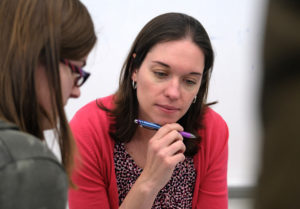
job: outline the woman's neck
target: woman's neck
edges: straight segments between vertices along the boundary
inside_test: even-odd
[[[136,131],[131,141],[137,141],[141,143],[141,144],[145,144],[147,145],[150,139],[155,135],[156,131],[157,130],[150,130],[145,128],[139,127],[136,130]]]
[[[126,144],[125,147],[126,150],[133,159],[137,165],[138,166],[141,168],[143,168],[145,164],[147,156],[148,143],[151,138],[152,138],[156,131],[155,130],[151,130],[139,127],[138,127],[131,141]]]

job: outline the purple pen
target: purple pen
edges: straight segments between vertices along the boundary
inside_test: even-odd
[[[159,130],[157,129],[161,128],[161,126],[157,124],[146,121],[141,120],[139,119],[135,119],[134,122],[144,128],[146,128],[154,130]],[[188,138],[196,138],[196,136],[191,133],[182,131],[179,132],[183,137]]]
[[[196,138],[196,136],[188,132],[181,131],[179,132],[183,137],[188,138]]]

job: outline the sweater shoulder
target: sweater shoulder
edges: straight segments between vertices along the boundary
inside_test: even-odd
[[[226,122],[225,121],[222,116],[211,108],[208,107],[205,111],[203,121],[206,126],[208,125],[212,126],[216,126],[216,124],[218,128],[220,126],[224,125],[222,126],[227,126]]]
[[[204,114],[203,122],[203,126],[200,131],[200,135],[202,136],[202,143],[201,141],[202,146],[206,147],[210,147],[212,148],[218,146],[223,146],[227,144],[229,136],[229,132],[228,127],[226,122],[221,115],[212,109],[211,108],[207,108]]]
[[[112,95],[105,97],[96,99],[88,103],[79,109],[75,114],[73,118],[75,118],[79,116],[82,117],[86,116],[89,117],[94,113],[99,114],[106,114],[106,111],[105,111],[99,107],[103,106],[106,108],[111,109],[113,106],[113,95]]]
[[[55,164],[63,170],[64,170],[60,163],[58,161],[54,154],[50,150],[45,143],[44,143],[39,139],[29,134],[17,130],[9,129],[4,130],[0,130],[0,167],[4,166],[5,164],[10,163],[17,161],[27,160],[32,159],[40,159],[51,162],[51,163]]]
[[[113,106],[113,95],[111,95],[106,97],[100,98],[90,102],[84,106],[79,110],[77,112],[74,116],[70,122],[70,126],[75,139],[77,142],[78,146],[84,145],[88,145],[88,147],[105,147],[109,146],[109,147],[113,144],[109,133],[110,131],[110,126],[112,122],[112,118],[109,116],[109,112],[105,111],[101,106],[103,106],[108,109],[111,109]]]

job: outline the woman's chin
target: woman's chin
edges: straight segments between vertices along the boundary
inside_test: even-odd
[[[42,124],[43,131],[50,130],[50,129],[54,129],[56,127],[52,124],[51,123],[49,120],[44,120]]]

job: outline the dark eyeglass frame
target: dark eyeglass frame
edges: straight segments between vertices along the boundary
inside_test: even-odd
[[[74,73],[79,74],[75,81],[75,86],[79,87],[83,85],[89,77],[90,75],[90,73],[85,71],[81,68],[72,64],[68,59],[62,59],[59,61],[69,67],[73,74]]]

